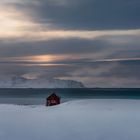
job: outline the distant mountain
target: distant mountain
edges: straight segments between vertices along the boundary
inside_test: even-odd
[[[14,77],[10,78],[11,77],[7,78],[0,79],[0,88],[82,88],[85,86],[80,82],[70,80],[66,80],[52,79],[41,78],[39,79],[28,79],[21,77]]]

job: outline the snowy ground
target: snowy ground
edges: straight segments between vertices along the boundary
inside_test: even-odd
[[[89,100],[83,100],[67,102],[57,106],[52,107],[38,106],[27,106],[5,105],[0,105],[0,140],[140,140],[140,100],[126,100],[110,99],[106,100],[102,99],[93,99]]]

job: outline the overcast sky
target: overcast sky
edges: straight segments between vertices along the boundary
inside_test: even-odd
[[[140,87],[140,11],[140,0],[65,0],[1,0],[0,3],[0,77],[11,77],[15,76],[29,78],[39,78],[44,77],[48,78],[67,79],[76,80],[84,83],[88,87]]]

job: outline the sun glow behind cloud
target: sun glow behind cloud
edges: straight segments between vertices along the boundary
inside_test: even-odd
[[[37,56],[33,56],[21,57],[21,61],[34,62],[48,62],[61,61],[67,58],[66,57],[65,55],[35,55]]]
[[[70,55],[35,55],[31,56],[27,56],[23,57],[25,56],[21,57],[23,56],[19,57],[13,57],[1,58],[1,61],[4,62],[16,62],[14,63],[19,62],[19,63],[21,62],[29,64],[36,63],[40,65],[42,62],[42,64],[49,63],[59,62],[70,59],[72,56]]]

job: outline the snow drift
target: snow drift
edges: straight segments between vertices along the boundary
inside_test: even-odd
[[[140,107],[140,100],[130,100],[104,99],[88,99],[90,100],[69,101],[71,102],[64,103],[60,105],[52,107],[38,106],[27,106],[5,105],[0,105],[0,140],[139,140],[140,138],[140,111],[139,113]]]

